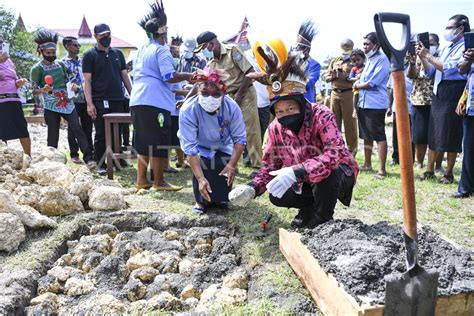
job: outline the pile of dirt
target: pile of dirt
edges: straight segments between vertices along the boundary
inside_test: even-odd
[[[325,271],[334,275],[348,293],[355,297],[359,303],[378,304],[384,304],[385,286],[384,276],[394,273],[402,273],[406,271],[405,259],[406,255],[401,227],[382,222],[372,225],[366,225],[359,220],[347,219],[331,221],[319,226],[312,230],[307,230],[302,233],[302,241],[318,261]],[[419,264],[427,270],[433,269],[439,272],[438,295],[445,296],[465,292],[474,292],[474,263],[471,251],[457,247],[448,242],[430,228],[425,226],[418,232],[419,252]]]
[[[37,295],[32,300],[26,312],[33,314],[46,314],[129,313],[133,312],[144,313],[150,310],[183,311],[207,311],[216,310],[225,305],[238,305],[247,302],[248,274],[240,265],[239,240],[234,234],[233,229],[216,226],[170,227],[163,229],[147,227],[138,231],[121,231],[116,226],[109,224],[99,224],[91,227],[90,234],[81,236],[79,240],[69,241],[67,253],[61,256],[47,273],[38,280]]]

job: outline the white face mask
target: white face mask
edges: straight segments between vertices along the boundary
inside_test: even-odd
[[[211,50],[210,52],[207,47],[206,48],[202,50],[202,52],[206,59],[210,59],[214,58],[214,54]]]
[[[373,56],[377,51],[375,48],[374,49],[370,51],[367,53],[366,54],[367,57],[369,58]]]
[[[184,54],[184,58],[187,59],[191,59],[193,56],[193,52],[187,52]]]
[[[198,96],[198,101],[201,106],[206,112],[211,113],[212,113],[219,109],[222,103],[223,97],[224,96],[217,98],[210,96],[205,97],[201,95]]]
[[[438,47],[436,46],[430,46],[429,49],[431,55],[434,55],[436,52]]]
[[[449,29],[445,30],[444,35],[444,39],[449,42],[452,42],[457,35],[456,32],[458,29],[458,28],[454,29]]]
[[[344,60],[346,60],[350,58],[350,54],[346,53],[342,53],[341,56]]]

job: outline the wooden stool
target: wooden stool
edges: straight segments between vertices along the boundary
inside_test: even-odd
[[[106,156],[107,172],[108,179],[113,179],[113,162],[114,160],[118,162],[119,159],[130,159],[135,157],[135,155],[129,154],[124,154],[120,152],[121,146],[121,136],[119,126],[119,124],[132,124],[131,113],[111,113],[103,115],[105,127]]]

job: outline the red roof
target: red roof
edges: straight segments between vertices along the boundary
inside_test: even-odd
[[[91,38],[92,36],[91,30],[90,29],[85,18],[85,16],[83,16],[83,19],[80,28],[78,32],[79,37],[84,37]]]
[[[112,35],[112,37],[111,46],[117,48],[131,48],[138,49],[135,46],[123,40]],[[70,36],[81,38],[85,38],[83,36],[79,36],[79,30],[77,29],[52,29],[52,31],[54,31],[58,33],[58,34],[63,37]]]

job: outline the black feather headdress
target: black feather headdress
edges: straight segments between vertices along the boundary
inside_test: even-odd
[[[317,31],[313,22],[309,20],[305,20],[301,25],[298,33],[297,44],[302,45],[307,47],[311,47],[311,43],[314,37],[317,33]]]
[[[154,3],[150,4],[151,11],[141,19],[138,23],[147,33],[154,34],[162,34],[167,33],[167,17],[165,13],[163,4],[161,0],[156,0]]]
[[[56,48],[57,40],[58,42],[58,34],[50,30],[43,28],[39,29],[35,32],[35,37],[34,42],[38,45],[37,50],[41,49]]]

